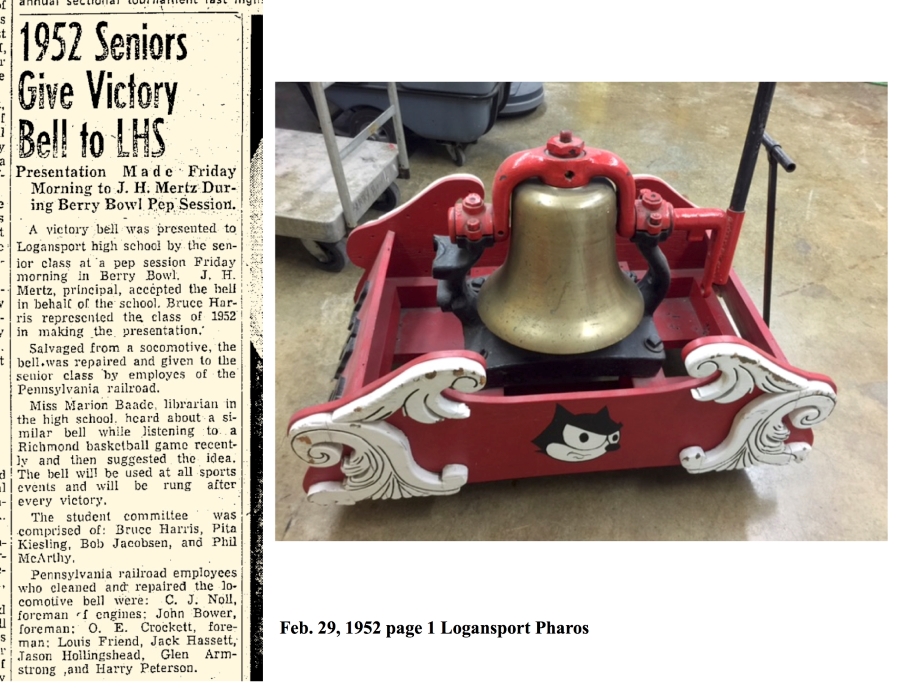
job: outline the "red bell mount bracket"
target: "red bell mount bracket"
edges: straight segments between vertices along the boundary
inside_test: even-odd
[[[653,176],[633,176],[617,156],[585,148],[590,164],[616,183],[619,209],[617,253],[620,266],[640,279],[648,272],[648,263],[630,239],[641,227],[672,227],[664,246],[672,281],[652,317],[667,355],[663,368],[651,377],[624,376],[599,382],[556,384],[551,387],[489,387],[484,358],[465,347],[460,319],[438,308],[438,281],[431,276],[435,233],[482,243],[482,253],[470,272],[474,278],[487,276],[504,262],[509,240],[508,215],[507,179],[495,183],[492,205],[486,204],[483,183],[473,176],[451,176],[437,181],[404,206],[353,231],[348,241],[348,256],[366,270],[359,285],[349,339],[339,365],[339,384],[332,401],[300,410],[290,419],[289,434],[294,452],[309,466],[303,484],[311,501],[324,504],[453,494],[469,483],[582,472],[680,465],[691,473],[739,469],[760,464],[781,465],[805,459],[813,442],[811,427],[825,420],[835,407],[836,389],[832,379],[791,366],[729,262],[743,211],[698,208],[663,181]],[[554,157],[562,162],[557,169],[530,173],[548,183],[581,180],[572,157]],[[535,158],[534,149],[509,159],[500,170],[525,175]],[[779,166],[791,167],[757,127],[755,136]],[[577,149],[577,139],[564,133],[557,140]],[[739,175],[739,186],[750,185],[746,176]],[[719,288],[709,292],[711,278]]]
[[[581,187],[597,176],[607,178],[616,186],[618,203],[617,233],[629,239],[638,231],[654,236],[677,229],[693,234],[710,233],[713,239],[700,288],[704,296],[710,293],[713,285],[725,285],[731,268],[744,218],[746,204],[760,147],[765,147],[769,160],[764,287],[764,320],[767,325],[770,317],[774,240],[774,223],[778,164],[790,174],[797,166],[765,130],[776,83],[760,83],[754,104],[729,209],[673,208],[670,203],[664,203],[658,193],[645,189],[636,196],[634,180],[627,166],[613,153],[584,146],[584,141],[565,130],[548,141],[546,147],[527,150],[507,159],[496,173],[493,186],[494,215],[479,198],[473,197],[451,211],[451,241],[456,243],[458,234],[475,241],[494,234],[497,240],[504,240],[508,235],[511,194],[516,185],[534,176],[549,185],[562,188]]]

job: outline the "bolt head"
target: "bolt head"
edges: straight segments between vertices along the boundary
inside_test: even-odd
[[[574,158],[580,156],[584,150],[584,141],[573,134],[572,131],[564,130],[556,136],[550,138],[547,143],[547,152],[551,155],[561,158]]]
[[[482,213],[485,208],[483,199],[480,195],[473,193],[466,196],[463,201],[463,210],[470,215],[476,215]]]
[[[641,201],[645,207],[651,210],[658,210],[662,205],[662,198],[658,193],[650,191],[649,189],[641,189]]]

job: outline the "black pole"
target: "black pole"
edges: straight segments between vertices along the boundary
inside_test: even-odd
[[[745,207],[761,143],[764,135],[769,112],[774,95],[775,83],[763,83],[759,85],[734,187],[730,208],[733,212],[743,212]]]
[[[763,319],[766,325],[769,326],[770,318],[772,280],[773,270],[774,240],[774,224],[776,205],[777,175],[778,162],[773,152],[770,148],[768,152],[769,171],[767,205],[765,258],[764,281],[763,314]]]
[[[769,134],[764,132],[762,138],[762,143],[767,151],[769,166],[769,173],[767,203],[766,234],[764,281],[763,319],[768,327],[770,321],[771,295],[773,273],[774,241],[774,233],[776,205],[777,175],[778,164],[782,166],[788,173],[793,172],[796,168],[795,162],[785,153],[781,147]]]

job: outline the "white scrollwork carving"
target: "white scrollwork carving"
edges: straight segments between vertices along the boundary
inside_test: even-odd
[[[685,362],[688,373],[696,377],[710,376],[717,371],[722,372],[714,382],[691,390],[695,400],[731,403],[759,388],[764,394],[748,403],[736,416],[728,436],[712,450],[706,451],[696,446],[684,448],[680,453],[681,464],[692,473],[740,469],[759,464],[782,465],[806,459],[811,447],[805,443],[785,443],[791,432],[782,421],[786,416],[796,428],[809,428],[825,420],[832,413],[837,397],[832,387],[825,382],[807,379],[776,364],[749,346],[731,343],[716,343],[702,346],[688,355]]]
[[[464,392],[474,392],[483,387],[486,379],[484,368],[474,360],[456,357],[434,359],[412,366],[376,390],[329,413],[318,413],[297,421],[290,429],[292,448],[298,456],[312,466],[326,467],[340,464],[345,480],[316,483],[309,488],[308,499],[319,504],[351,504],[364,499],[396,499],[421,496],[454,494],[467,480],[467,467],[460,464],[445,465],[440,475],[422,469],[414,460],[407,437],[396,427],[382,421],[398,410],[418,422],[432,424],[447,418],[461,419],[469,417],[469,409],[465,404],[450,400],[440,392],[450,388]]]
[[[334,422],[371,422],[385,419],[402,408],[404,415],[422,423],[431,424],[446,419],[463,419],[469,416],[469,406],[449,399],[442,395],[442,390],[451,389],[467,393],[475,392],[484,386],[486,378],[484,368],[474,360],[450,357],[430,360],[410,367],[384,385],[368,394],[334,411]]]
[[[685,366],[689,375],[700,378],[710,376],[718,371],[720,375],[715,381],[693,390],[694,399],[701,401],[714,400],[719,403],[732,403],[750,393],[755,386],[768,393],[783,393],[801,390],[807,386],[808,380],[776,364],[750,346],[724,342],[704,345],[690,353],[685,360]]]

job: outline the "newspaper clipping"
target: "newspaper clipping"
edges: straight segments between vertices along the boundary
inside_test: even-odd
[[[9,385],[8,416],[0,416],[0,438],[10,442],[0,472],[0,681],[132,679],[251,680],[261,676],[261,650],[256,641],[259,593],[259,507],[254,435],[260,355],[258,222],[260,142],[252,65],[261,41],[261,0],[0,0],[0,269],[0,371]]]

